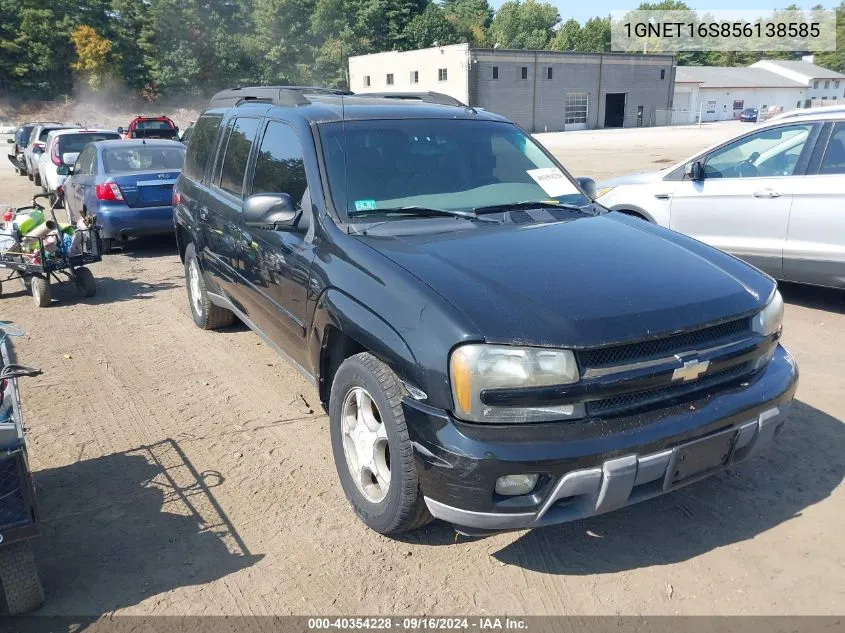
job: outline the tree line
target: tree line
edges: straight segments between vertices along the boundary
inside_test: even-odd
[[[124,89],[151,102],[161,97],[204,97],[220,87],[254,84],[311,84],[344,86],[348,56],[390,50],[405,50],[466,42],[478,47],[604,52],[610,50],[611,25],[609,17],[595,17],[582,24],[573,19],[563,19],[554,5],[540,0],[508,0],[496,12],[486,0],[222,0],[0,0],[0,94],[46,99],[83,90],[107,92]],[[757,53],[707,52],[678,54],[679,65],[746,65],[761,57]],[[818,63],[845,72],[845,0],[837,18],[837,35],[844,48],[818,56]],[[639,10],[687,9],[686,5],[675,0],[641,4]]]

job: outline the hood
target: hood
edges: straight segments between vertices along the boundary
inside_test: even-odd
[[[597,185],[597,190],[603,187],[625,185],[642,184],[659,181],[667,174],[677,168],[677,164],[658,171],[653,171],[641,172],[624,176],[601,182]]]
[[[633,340],[695,328],[762,309],[776,284],[769,277],[734,258],[684,236],[641,221],[613,214],[542,225],[502,225],[448,233],[408,235],[399,237],[363,236],[358,238],[421,280],[467,317],[487,342],[569,347],[586,347]]]

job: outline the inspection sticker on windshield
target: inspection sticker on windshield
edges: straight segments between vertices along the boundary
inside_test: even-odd
[[[575,193],[577,190],[565,175],[557,168],[540,168],[526,171],[528,174],[549,196],[554,197]]]
[[[375,200],[357,200],[354,202],[356,211],[369,211],[377,209],[377,205]]]

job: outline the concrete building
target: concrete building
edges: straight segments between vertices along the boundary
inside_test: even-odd
[[[780,106],[785,111],[804,106],[807,88],[806,83],[757,67],[729,67],[679,66],[676,70],[674,101],[674,110],[687,110],[697,116],[699,110],[703,121],[735,120],[743,109],[755,107],[763,111],[772,106]]]
[[[671,108],[674,91],[675,63],[673,55],[651,55],[484,49],[474,49],[468,43],[403,52],[388,52],[351,57],[349,61],[349,88],[355,92],[441,92],[473,106],[502,114],[531,132],[611,127],[653,126]]]
[[[800,83],[806,88],[805,101],[802,107],[809,107],[811,102],[816,100],[825,101],[845,98],[845,75],[816,65],[813,62],[813,56],[805,56],[802,61],[792,60],[762,60],[751,65],[751,68],[763,69]]]

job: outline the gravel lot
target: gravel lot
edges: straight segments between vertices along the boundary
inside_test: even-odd
[[[16,345],[21,362],[44,368],[43,376],[22,381],[30,454],[44,522],[35,550],[47,596],[44,614],[371,614],[382,613],[435,614],[837,614],[844,604],[845,464],[844,308],[842,292],[786,286],[785,340],[801,366],[802,378],[791,420],[775,448],[754,462],[662,498],[597,518],[556,527],[469,541],[441,523],[394,541],[366,530],[354,517],[343,496],[332,464],[327,425],[312,388],[244,326],[214,333],[197,330],[189,317],[182,270],[172,241],[142,241],[92,267],[99,284],[97,297],[82,301],[71,287],[54,291],[54,306],[38,310],[15,282],[5,284],[0,315],[27,329]],[[576,175],[603,177],[663,166],[735,133],[737,123],[686,129],[647,129],[540,135]],[[0,203],[23,204],[35,190],[29,181],[15,175],[4,157],[0,166]]]

